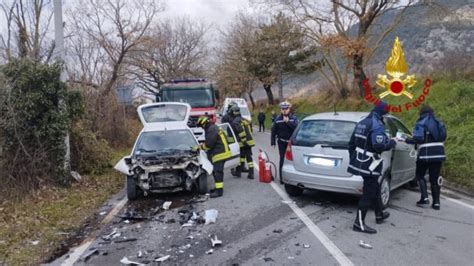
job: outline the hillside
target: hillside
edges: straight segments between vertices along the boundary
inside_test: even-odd
[[[400,38],[407,62],[411,73],[422,74],[445,68],[442,63],[449,63],[468,64],[474,57],[470,54],[474,54],[474,0],[435,0],[431,6],[414,6],[407,9],[401,23],[388,35],[374,54],[366,68],[368,75],[373,76],[384,71],[384,66],[396,36]],[[284,97],[296,95],[310,95],[324,84],[324,79],[316,72],[305,75],[289,75],[284,78]],[[372,35],[376,36],[380,35],[400,11],[394,10],[384,14],[376,21],[372,30]],[[265,99],[265,94],[259,86],[254,93],[256,99]],[[275,95],[277,91],[276,83],[272,88]]]

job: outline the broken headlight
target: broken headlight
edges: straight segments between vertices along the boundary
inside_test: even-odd
[[[140,166],[136,166],[133,170],[133,172],[134,174],[139,175],[145,172]]]

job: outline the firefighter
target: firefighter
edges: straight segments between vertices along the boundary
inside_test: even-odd
[[[421,195],[421,199],[415,204],[421,207],[428,206],[429,204],[426,181],[424,176],[428,169],[433,201],[432,208],[436,210],[440,210],[440,188],[442,184],[442,179],[439,175],[443,161],[446,159],[444,148],[444,142],[447,136],[446,129],[443,123],[436,118],[433,109],[427,105],[420,108],[420,116],[416,123],[413,133],[413,138],[407,138],[406,142],[410,144],[418,144],[418,153],[416,167],[416,177],[419,184]]]
[[[235,176],[240,177],[242,172],[245,167],[245,163],[247,163],[248,169],[248,179],[254,179],[254,165],[252,155],[252,147],[256,145],[253,139],[251,123],[247,120],[242,117],[240,112],[240,108],[236,105],[231,108],[231,112],[233,117],[232,125],[233,129],[235,128],[240,138],[239,147],[240,145],[240,166],[238,166],[235,172]]]
[[[227,107],[226,112],[221,119],[221,123],[231,123],[233,118],[230,111],[232,107],[233,106],[238,104],[233,101],[229,103]]]
[[[384,212],[380,192],[380,187],[379,178],[382,174],[383,164],[381,153],[389,150],[395,147],[396,142],[385,134],[383,116],[388,113],[385,103],[381,102],[373,108],[369,115],[357,124],[352,134],[349,144],[350,163],[349,163],[348,172],[363,177],[363,191],[362,196],[359,201],[357,215],[353,227],[353,231],[375,234],[377,231],[365,224],[365,217],[369,207],[373,205],[374,207],[377,225],[381,223],[391,215],[387,212]]]
[[[223,195],[223,191],[224,167],[225,161],[231,157],[231,152],[228,145],[224,132],[215,124],[211,124],[209,118],[206,116],[200,116],[197,122],[197,126],[202,127],[205,131],[205,142],[201,144],[201,148],[207,152],[208,159],[212,162],[213,166],[213,174],[215,182],[215,189],[211,191],[210,196],[211,198],[220,197]]]
[[[284,161],[285,154],[289,140],[294,131],[298,125],[298,121],[297,117],[290,113],[291,104],[285,101],[280,103],[281,115],[276,118],[272,126],[271,133],[271,146],[274,147],[277,139],[278,139],[278,146],[280,159],[279,163],[280,183],[282,183],[282,178],[281,174]]]

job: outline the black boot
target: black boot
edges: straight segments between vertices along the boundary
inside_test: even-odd
[[[353,225],[353,229],[354,231],[367,233],[374,234],[378,232],[374,229],[366,225],[365,222],[364,222],[367,211],[365,211],[358,209],[356,219]]]
[[[440,210],[440,186],[438,185],[431,186],[433,201],[432,208],[436,210]]]
[[[249,167],[248,178],[249,179],[254,179],[254,168],[253,167]]]
[[[421,195],[421,199],[416,204],[417,206],[422,207],[428,206],[429,203],[428,196],[426,181],[425,181],[424,177],[420,179],[419,178],[418,182],[420,189]]]
[[[416,201],[416,205],[420,207],[427,207],[429,204],[430,203],[428,198],[424,198],[422,197],[417,203]]]
[[[215,198],[223,196],[223,189],[221,188],[219,189],[215,189],[211,191],[210,196],[211,198]]]
[[[376,223],[379,224],[383,223],[388,217],[389,219],[390,213],[388,212],[384,211],[376,215]]]
[[[240,165],[236,167],[234,171],[234,169],[232,169],[231,174],[235,177],[236,177],[240,178],[241,176],[241,167]]]

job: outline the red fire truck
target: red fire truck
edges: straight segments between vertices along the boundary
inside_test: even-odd
[[[184,102],[190,104],[192,108],[188,122],[188,126],[192,129],[198,141],[204,141],[204,131],[200,128],[195,127],[198,118],[203,115],[208,115],[211,119],[211,121],[216,122],[216,111],[217,99],[219,98],[218,91],[214,89],[213,84],[203,79],[188,79],[186,80],[172,80],[162,85],[158,94],[157,101],[170,102]]]

